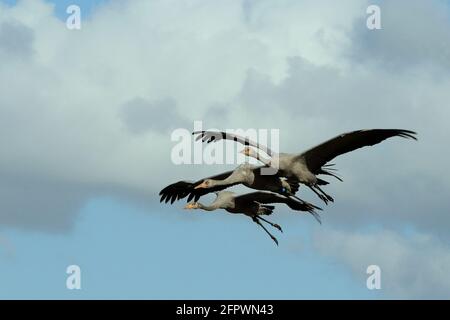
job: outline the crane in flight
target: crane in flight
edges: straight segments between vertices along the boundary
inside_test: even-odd
[[[196,140],[208,143],[224,140],[232,140],[240,143],[246,146],[242,152],[246,155],[257,159],[267,166],[273,167],[279,171],[277,175],[287,178],[288,183],[298,182],[307,186],[322,200],[326,203],[335,201],[332,197],[324,192],[321,186],[329,183],[317,177],[320,174],[332,176],[342,181],[333,171],[332,164],[327,163],[340,155],[347,153],[366,146],[372,146],[392,137],[399,137],[417,140],[415,131],[400,129],[370,129],[368,130],[359,130],[341,134],[306,151],[298,153],[277,153],[273,151],[266,146],[259,144],[245,137],[230,133],[219,131],[195,131],[192,135],[197,135]],[[268,158],[261,155],[260,151],[266,153]],[[258,149],[259,151],[253,150],[251,147]]]

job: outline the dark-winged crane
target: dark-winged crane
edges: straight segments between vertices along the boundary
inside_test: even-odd
[[[284,203],[294,210],[302,210],[303,204],[295,199],[293,198],[267,191],[262,191],[238,195],[236,193],[228,191],[221,191],[216,193],[217,197],[210,205],[205,205],[199,202],[191,202],[186,205],[184,209],[201,209],[207,211],[213,211],[219,209],[223,209],[230,213],[237,214],[243,214],[248,216],[264,230],[278,246],[278,241],[266,228],[261,222],[261,221],[265,222],[281,231],[282,233],[282,228],[277,224],[273,223],[262,217],[264,215],[270,215],[275,207],[267,204],[278,203]]]
[[[206,131],[197,131],[192,134],[198,134],[197,139],[208,143],[224,139],[236,141],[247,146],[242,152],[248,156],[256,158],[262,162],[267,166],[273,167],[280,171],[279,175],[287,178],[289,182],[296,181],[306,185],[326,203],[329,201],[334,201],[332,197],[325,193],[320,186],[329,183],[316,176],[321,174],[330,175],[342,180],[333,173],[327,163],[338,156],[366,146],[372,146],[381,142],[387,139],[395,136],[417,140],[415,132],[409,130],[397,129],[371,129],[369,130],[359,130],[346,133],[337,136],[304,152],[298,153],[277,153],[271,150],[266,146],[257,143],[247,138],[234,134],[224,132]],[[270,158],[263,157],[248,146],[254,147],[266,153]]]

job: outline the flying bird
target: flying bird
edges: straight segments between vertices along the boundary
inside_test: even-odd
[[[209,205],[205,205],[199,202],[191,202],[186,205],[184,209],[200,209],[208,211],[213,211],[219,209],[223,209],[232,214],[243,214],[248,216],[264,230],[278,246],[278,241],[266,228],[261,222],[262,221],[267,223],[282,232],[282,228],[277,224],[273,223],[262,217],[262,215],[271,215],[275,207],[267,204],[279,203],[283,203],[289,206],[291,209],[303,211],[304,204],[296,199],[268,191],[261,191],[239,195],[233,192],[227,191],[216,192],[217,198]]]
[[[321,210],[321,208],[300,199],[294,196],[299,187],[298,182],[294,181],[288,183],[286,179],[283,179],[276,175],[264,175],[260,170],[266,166],[256,166],[246,163],[239,166],[234,170],[223,173],[210,177],[201,179],[195,182],[185,181],[179,181],[167,186],[159,192],[161,202],[169,203],[173,204],[177,200],[187,197],[188,202],[192,200],[198,201],[200,197],[209,193],[220,191],[235,185],[240,184],[256,190],[265,190],[274,192],[287,197],[292,197],[298,204],[298,210],[307,211],[320,223],[320,217],[313,209]]]
[[[247,138],[234,134],[224,132],[206,131],[194,131],[193,135],[198,134],[196,140],[201,140],[208,143],[218,141],[223,139],[236,141],[246,146],[242,152],[248,156],[253,157],[261,161],[264,165],[274,167],[280,171],[279,176],[283,176],[287,178],[288,183],[298,182],[306,185],[326,203],[335,201],[334,199],[323,191],[320,186],[328,184],[328,182],[316,177],[322,174],[332,176],[342,181],[333,171],[332,165],[327,163],[338,156],[366,146],[372,146],[381,142],[387,139],[395,136],[417,140],[415,131],[399,129],[371,129],[369,130],[359,130],[346,133],[337,136],[327,141],[304,152],[298,153],[277,153],[273,151],[266,146],[259,144]],[[266,158],[248,146],[254,147],[266,153],[270,158]]]

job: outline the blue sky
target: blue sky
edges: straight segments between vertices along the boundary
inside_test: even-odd
[[[0,41],[0,84],[0,108],[0,148],[7,150],[0,160],[0,299],[82,299],[114,298],[137,299],[307,299],[450,298],[450,240],[448,236],[450,177],[439,168],[446,167],[446,152],[435,147],[448,142],[448,102],[450,98],[450,44],[441,40],[450,38],[450,11],[446,1],[381,2],[383,31],[368,31],[365,24],[367,2],[357,0],[345,2],[286,1],[276,6],[269,0],[213,2],[197,1],[19,1],[1,0]],[[159,203],[157,194],[163,186],[181,179],[194,179],[222,171],[222,166],[176,166],[170,162],[171,130],[180,126],[191,131],[194,120],[203,120],[206,126],[220,128],[280,128],[281,148],[296,152],[343,132],[360,128],[399,127],[419,131],[419,143],[397,139],[338,158],[336,163],[345,181],[326,186],[337,202],[323,209],[321,226],[310,216],[294,213],[279,205],[272,219],[283,226],[279,248],[246,216],[183,210],[184,200],[171,206]],[[382,266],[382,291],[366,289],[366,267],[372,263]],[[79,4],[82,14],[82,30],[67,30],[65,8],[70,4]],[[81,267],[81,290],[66,289],[66,268],[73,263]],[[318,204],[316,197],[301,188],[301,197]]]
[[[80,212],[74,228],[67,234],[52,235],[5,229],[3,233],[14,245],[4,254],[0,268],[0,298],[6,299],[25,298],[39,299],[56,298],[73,299],[82,298],[171,299],[248,298],[275,299],[315,298],[368,298],[376,296],[365,288],[365,282],[354,281],[348,271],[332,262],[316,256],[307,246],[310,231],[299,221],[294,225],[284,229],[295,231],[305,247],[302,253],[291,253],[288,248],[276,248],[248,218],[227,216],[222,219],[206,216],[193,222],[180,216],[193,214],[179,209],[143,211],[129,203],[119,202],[110,198],[90,199]],[[68,1],[48,1],[55,4],[55,14],[62,19],[66,16],[65,9],[69,4],[79,4],[83,14],[90,14],[95,6],[105,1]],[[67,275],[64,270],[71,264],[80,265],[82,272],[82,290],[68,290],[65,285]],[[11,6],[17,1],[6,1]]]
[[[351,274],[331,260],[318,257],[309,247],[309,229],[313,224],[312,218],[304,217],[285,227],[285,232],[293,237],[299,237],[295,241],[304,248],[300,253],[291,251],[286,244],[290,240],[284,239],[281,248],[276,247],[248,218],[228,216],[220,217],[220,213],[207,214],[186,212],[181,210],[142,211],[127,204],[107,198],[91,200],[80,213],[73,231],[63,235],[52,235],[15,231],[2,232],[14,243],[14,251],[2,256],[1,273],[1,298],[62,298],[66,299],[87,298],[163,299],[256,298],[266,299],[323,298],[369,298],[377,296],[365,288],[365,283],[353,280]],[[82,271],[82,290],[68,290],[65,286],[66,277],[65,268],[73,263],[79,265]],[[182,216],[194,214],[201,216],[194,220]]]

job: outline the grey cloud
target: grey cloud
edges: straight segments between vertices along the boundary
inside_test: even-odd
[[[450,278],[447,273],[450,268],[450,247],[429,235],[416,233],[405,235],[386,230],[361,233],[347,232],[327,229],[315,234],[314,239],[315,247],[321,252],[338,260],[351,268],[355,276],[361,282],[361,287],[365,287],[367,277],[366,270],[369,265],[378,265],[381,270],[381,294],[386,297],[400,299],[445,299],[450,297]]]
[[[296,5],[287,7],[267,1],[256,11],[249,2],[244,3],[245,17],[259,22],[249,28],[248,22],[238,17],[234,6],[195,5],[195,11],[171,10],[155,1],[130,2],[134,10],[107,9],[90,22],[89,32],[72,33],[70,39],[63,23],[44,25],[51,17],[38,12],[38,22],[30,27],[3,21],[0,25],[0,54],[9,59],[30,57],[34,48],[44,56],[45,66],[36,61],[32,68],[6,70],[0,77],[5,82],[0,99],[2,166],[0,177],[0,225],[56,232],[68,231],[74,224],[80,207],[93,196],[110,195],[147,206],[158,205],[156,192],[163,184],[221,169],[171,166],[169,129],[179,127],[191,128],[194,117],[204,116],[208,125],[220,128],[280,128],[282,150],[295,152],[304,150],[341,132],[369,127],[400,127],[419,131],[419,143],[397,139],[338,158],[336,162],[345,182],[334,181],[327,189],[337,200],[323,211],[324,224],[349,230],[372,224],[393,227],[410,225],[448,241],[450,176],[447,170],[449,126],[450,77],[447,68],[435,68],[449,65],[446,53],[449,28],[441,2],[414,2],[412,6],[382,3],[383,30],[368,33],[364,20],[354,21],[354,16],[347,16],[347,8],[359,5],[325,4],[329,10],[311,10],[311,3],[292,1]],[[418,237],[407,239],[389,232],[368,236],[343,233],[323,228],[317,240],[322,254],[333,255],[360,274],[365,272],[364,266],[375,258],[385,271],[388,289],[394,296],[446,296],[449,278],[441,271],[448,266],[449,247],[443,243]],[[333,28],[354,22],[347,47],[334,51],[323,50],[324,36],[331,44],[327,49],[345,42],[331,40],[347,37],[346,29]],[[300,196],[318,204],[317,197],[301,188]],[[17,15],[27,16],[26,6],[33,2],[21,2]],[[412,269],[416,266],[426,277],[418,278]],[[422,68],[419,73],[411,73],[409,66]],[[117,108],[116,101],[127,101]],[[375,255],[366,254],[375,247]],[[159,206],[159,211],[171,209]]]
[[[376,158],[372,160],[365,156],[360,158],[368,158],[367,162],[372,161],[376,163],[366,167],[367,173],[358,173],[358,180],[349,181],[351,185],[346,185],[346,181],[341,185],[334,185],[333,188],[336,195],[337,201],[334,207],[328,210],[329,223],[339,226],[348,230],[362,225],[373,224],[381,224],[388,227],[394,228],[400,225],[412,225],[425,232],[429,232],[449,241],[448,233],[450,222],[449,210],[450,206],[450,201],[446,195],[450,192],[448,184],[441,178],[429,178],[425,172],[412,173],[406,176],[402,171],[401,164],[395,158],[391,160],[392,173],[388,175],[379,173],[379,169],[375,168],[380,162],[378,153]],[[347,171],[354,170],[364,170],[364,168],[350,165],[347,161],[342,167],[347,167]]]
[[[118,184],[109,183],[95,184],[79,183],[50,178],[46,176],[40,175],[0,173],[0,230],[6,227],[11,227],[26,230],[37,230],[52,233],[64,233],[72,230],[80,209],[90,200],[96,197],[111,196],[126,202],[130,202],[147,210],[151,210],[158,201],[158,197],[154,192],[150,192],[128,188]],[[166,208],[158,208],[159,212]]]
[[[219,128],[223,127],[224,123],[225,123],[230,120],[230,113],[232,106],[233,105],[227,104],[216,103],[216,104],[211,105],[207,110],[202,118],[206,127],[214,127]]]
[[[168,167],[171,143],[168,130],[178,127],[191,128],[193,120],[204,117],[206,127],[229,128],[281,128],[281,150],[296,152],[310,147],[341,132],[367,127],[400,127],[419,131],[420,142],[416,143],[397,139],[341,157],[336,161],[345,183],[334,182],[326,189],[336,197],[336,203],[326,209],[328,223],[357,226],[370,222],[388,224],[412,223],[424,229],[442,234],[449,224],[447,196],[450,178],[445,170],[447,153],[437,146],[446,146],[449,137],[447,103],[450,99],[448,74],[439,81],[435,79],[435,69],[424,67],[420,75],[394,72],[368,62],[354,66],[357,57],[369,46],[362,40],[349,42],[344,65],[335,52],[327,52],[327,64],[319,64],[314,57],[326,54],[320,50],[323,40],[309,37],[324,29],[328,39],[344,34],[345,29],[333,29],[335,21],[352,23],[354,16],[346,17],[347,9],[339,5],[339,16],[334,12],[321,21],[321,12],[302,10],[302,3],[295,0],[293,7],[276,6],[273,18],[269,0],[259,10],[246,8],[264,27],[257,24],[250,29],[243,19],[229,20],[237,13],[233,5],[225,17],[209,4],[205,6],[205,15],[196,17],[196,23],[184,12],[174,13],[144,1],[131,4],[139,7],[126,15],[113,9],[103,12],[105,19],[93,20],[88,33],[73,33],[69,40],[63,23],[46,25],[29,23],[40,35],[33,40],[27,27],[15,31],[24,47],[10,45],[0,50],[11,57],[14,50],[28,55],[34,49],[48,55],[45,66],[36,61],[32,68],[16,69],[10,68],[1,74],[1,80],[10,84],[1,91],[0,119],[1,125],[2,167],[10,173],[10,183],[2,183],[2,198],[5,204],[2,218],[9,225],[55,225],[62,229],[70,225],[80,204],[90,197],[113,190],[118,194],[138,194],[143,190],[158,191],[160,178],[171,180],[185,174],[186,168]],[[383,9],[384,28],[398,28],[407,33],[409,29],[390,21]],[[380,41],[376,50],[396,51],[396,43]],[[136,30],[153,30],[145,33],[146,41],[128,35]],[[177,16],[175,25],[165,24],[165,13]],[[302,26],[302,13],[310,18],[311,30]],[[300,196],[318,201],[305,189]],[[403,63],[415,63],[424,57],[418,55]],[[306,45],[297,39],[310,39],[314,46]],[[60,199],[52,202],[50,197],[55,190]],[[49,21],[51,17],[41,14],[39,21]],[[285,33],[292,26],[296,26],[294,35]],[[22,186],[28,186],[28,193],[37,195],[27,197]],[[435,34],[444,34],[440,23]],[[44,214],[33,214],[33,206]],[[121,25],[111,25],[109,21],[120,21]],[[351,29],[354,37],[366,26],[361,30]],[[148,14],[161,17],[149,20]],[[418,18],[422,14],[416,10],[412,11]],[[428,45],[440,48],[436,41]],[[282,29],[275,28],[282,19]],[[35,216],[26,218],[23,211]],[[127,101],[117,107],[117,101]]]
[[[363,128],[405,128],[419,132],[419,142],[395,138],[376,146],[362,149],[334,160],[343,178],[343,183],[328,179],[333,183],[325,188],[337,199],[333,206],[327,207],[327,221],[334,224],[353,227],[370,223],[379,223],[393,227],[399,224],[412,224],[428,232],[435,232],[448,239],[450,201],[446,195],[450,190],[450,175],[441,169],[450,155],[447,150],[440,147],[445,145],[450,133],[445,119],[450,116],[448,109],[443,107],[450,98],[450,93],[446,88],[450,83],[449,78],[438,84],[434,81],[432,69],[422,77],[411,79],[371,68],[362,72],[356,69],[346,70],[325,66],[317,66],[298,57],[289,59],[288,76],[279,83],[273,83],[269,77],[256,71],[249,72],[238,101],[250,109],[257,119],[261,119],[260,113],[271,115],[255,125],[281,128],[281,151],[301,152],[340,133]],[[317,200],[305,191],[302,195],[313,202]],[[281,112],[289,117],[278,121]]]
[[[33,53],[34,33],[32,29],[18,22],[4,22],[0,24],[0,55],[3,55],[15,58],[15,59],[20,58],[22,59],[30,57]]]
[[[138,134],[144,133],[148,130],[152,130],[161,133],[166,133],[176,128],[185,127],[189,125],[189,121],[178,114],[176,110],[176,102],[172,99],[166,99],[151,101],[141,98],[135,98],[123,104],[120,115],[123,121],[131,132]]]
[[[27,229],[37,229],[52,232],[61,232],[69,230],[73,225],[73,221],[75,214],[88,198],[89,189],[82,185],[77,185],[63,181],[52,180],[47,177],[32,177],[28,175],[10,174],[0,174],[0,223],[2,227],[9,226]]]
[[[442,69],[445,74],[450,66],[450,10],[446,1],[425,1],[416,0],[412,1],[380,1],[382,30],[369,30],[366,26],[365,19],[360,19],[355,22],[350,38],[352,45],[347,53],[351,59],[360,63],[373,63],[382,68],[405,71],[418,66],[433,66],[437,70]]]
[[[441,105],[420,105],[415,108],[411,107],[418,104],[420,96],[426,97],[436,90],[441,95],[447,95],[442,86],[435,86],[431,69],[418,78],[400,78],[395,74],[388,73],[372,68],[362,70],[356,69],[342,70],[337,67],[315,65],[300,57],[293,57],[288,60],[287,77],[279,83],[273,83],[268,75],[255,71],[250,71],[242,88],[239,99],[245,106],[255,111],[261,111],[275,113],[284,112],[300,121],[304,119],[328,119],[334,121],[339,120],[339,125],[354,129],[356,124],[365,126],[371,123],[386,123],[395,124],[401,122],[407,124],[420,124],[417,118],[418,114],[432,108],[440,110]],[[422,87],[421,91],[415,90]],[[446,81],[450,78],[448,74]]]

